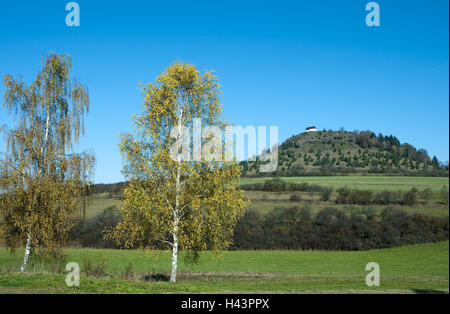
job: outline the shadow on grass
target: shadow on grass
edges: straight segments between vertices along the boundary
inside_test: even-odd
[[[160,273],[150,273],[152,274],[147,274],[143,276],[142,275],[142,280],[147,281],[161,281],[166,282],[170,280],[170,277],[164,274]]]
[[[449,293],[441,290],[425,289],[412,289],[414,293],[421,294],[447,294]]]

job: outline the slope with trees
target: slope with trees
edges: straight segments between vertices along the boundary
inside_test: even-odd
[[[400,175],[431,176],[448,176],[448,165],[442,165],[435,156],[431,158],[425,149],[416,149],[413,145],[406,143],[401,143],[397,137],[390,135],[376,134],[370,131],[324,131],[303,133],[293,136],[279,146],[278,167],[276,172],[265,174],[258,171],[261,162],[258,157],[255,162],[241,161],[244,176],[261,176],[268,175],[293,176],[353,174],[377,174]]]

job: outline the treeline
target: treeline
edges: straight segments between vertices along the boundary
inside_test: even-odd
[[[338,195],[335,201],[337,204],[368,205],[372,204],[379,205],[400,205],[413,206],[417,205],[419,198],[426,204],[430,201],[433,196],[431,189],[427,188],[421,191],[414,187],[407,191],[395,191],[385,190],[376,193],[372,191],[366,190],[350,189],[347,187],[343,187],[336,190]],[[449,205],[448,192],[447,188],[440,191],[440,201],[445,205]]]
[[[420,214],[408,214],[404,211],[388,207],[378,214],[372,209],[353,209],[350,213],[333,208],[329,208],[319,211],[314,217],[309,207],[292,207],[290,208],[278,208],[269,213],[264,215],[254,210],[249,211],[239,222],[234,233],[234,243],[232,249],[291,249],[314,250],[362,250],[384,248],[412,244],[449,240],[449,224],[448,217],[431,217]]]
[[[449,240],[449,222],[448,217],[435,217],[418,214],[409,214],[402,210],[388,207],[378,213],[372,208],[351,208],[347,210],[340,210],[333,208],[327,208],[313,215],[309,206],[300,207],[296,206],[288,208],[276,208],[265,215],[255,210],[248,211],[239,221],[234,231],[234,242],[231,249],[291,249],[314,250],[362,250],[391,247],[410,244]],[[104,239],[103,231],[116,225],[121,219],[119,210],[114,207],[110,207],[101,214],[86,221],[79,221],[72,233],[70,245],[75,246],[97,248],[119,248],[114,242]],[[160,249],[165,248],[161,245]]]
[[[240,186],[241,189],[247,191],[267,191],[274,192],[291,191],[314,192],[318,192],[323,191],[324,187],[315,184],[311,184],[304,182],[299,183],[289,182],[284,181],[279,178],[273,178],[262,182],[257,182],[248,184],[244,184]]]
[[[118,195],[121,194],[127,182],[117,182],[119,183],[105,184],[93,184],[90,188],[90,192],[95,194],[100,193],[107,193],[114,194]]]
[[[366,175],[381,174],[391,176],[432,177],[449,177],[449,171],[448,166],[419,168],[415,163],[413,169],[402,168],[398,166],[394,167],[381,165],[375,166],[368,166],[365,168],[360,168],[359,164],[352,165],[352,162],[349,162],[350,166],[336,166],[330,163],[328,159],[323,159],[314,163],[314,168],[307,167],[297,164],[287,168],[279,166],[277,170],[273,173],[259,172],[250,175],[246,172],[249,170],[249,163],[255,170],[261,165],[257,162],[249,162],[245,161],[240,163],[243,171],[243,177],[261,177],[284,176],[288,177],[305,176],[335,176],[356,174],[361,175]]]
[[[278,175],[291,177],[296,176],[328,176],[349,175],[354,174],[363,175],[384,174],[382,175],[421,177],[448,177],[449,173],[448,166],[444,167],[436,168],[431,167],[413,170],[399,167],[379,166],[371,166],[363,169],[359,168],[360,164],[355,164],[352,166],[335,166],[329,163],[327,159],[323,159],[315,165],[321,167],[307,168],[300,165],[296,165],[288,169],[282,167],[277,169],[274,173],[263,173],[259,172],[255,175],[259,177]]]
[[[449,177],[449,171],[448,166],[444,166],[436,168],[432,167],[419,168],[416,163],[411,169],[403,168],[398,166],[394,167],[381,165],[375,166],[369,166],[361,169],[359,164],[352,165],[352,162],[349,162],[350,166],[336,166],[332,164],[327,159],[323,159],[316,162],[313,168],[307,167],[297,164],[290,167],[279,166],[276,171],[271,173],[261,172],[258,171],[250,175],[248,173],[249,169],[258,169],[261,164],[259,161],[253,162],[244,161],[240,163],[243,173],[242,177],[263,177],[284,176],[288,177],[307,176],[335,176],[356,174],[361,175],[366,175],[381,174],[391,176],[432,177]]]
[[[355,131],[356,139],[356,144],[363,148],[377,148],[377,149],[392,153],[398,156],[414,161],[427,164],[436,168],[440,167],[438,160],[435,155],[432,159],[426,150],[422,148],[417,150],[413,145],[406,143],[401,144],[398,138],[392,135],[386,136],[379,132],[378,137],[373,131]]]

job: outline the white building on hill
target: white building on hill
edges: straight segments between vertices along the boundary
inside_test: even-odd
[[[318,131],[318,129],[314,126],[310,126],[309,128],[308,126],[305,130],[305,132],[311,132]]]

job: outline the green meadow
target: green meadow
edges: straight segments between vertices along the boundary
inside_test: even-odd
[[[410,190],[414,187],[423,192],[427,188],[431,190],[432,196],[428,202],[420,198],[420,191],[417,205],[412,206],[402,205],[394,205],[409,213],[418,213],[431,216],[449,216],[449,207],[443,202],[442,195],[444,191],[449,189],[449,178],[445,177],[405,177],[383,176],[316,176],[312,177],[281,177],[281,179],[287,182],[300,183],[304,182],[311,184],[334,188],[329,201],[322,201],[319,193],[301,192],[297,192],[245,191],[245,197],[251,202],[248,208],[264,213],[270,212],[277,207],[303,206],[308,204],[311,208],[313,214],[327,207],[332,207],[343,210],[348,210],[353,206],[338,204],[334,203],[337,196],[336,190],[343,187],[347,187],[351,189],[368,190],[377,193],[384,190],[404,192]],[[241,178],[241,185],[264,182],[270,179],[269,177],[263,177],[259,178]],[[366,205],[378,211],[382,210],[387,206],[379,205]],[[299,196],[300,200],[292,201],[290,196],[295,195]],[[361,207],[359,204],[353,207]]]
[[[283,177],[280,179],[290,182],[299,183],[303,182],[325,186],[330,186],[336,189],[346,186],[350,188],[364,190],[370,190],[375,193],[384,190],[399,191],[407,191],[414,187],[421,191],[427,188],[431,189],[433,195],[428,205],[420,200],[416,206],[401,206],[401,208],[409,213],[420,213],[425,215],[440,216],[448,216],[449,212],[448,206],[441,203],[441,192],[445,189],[449,190],[449,178],[445,177],[405,177],[383,176],[316,176],[314,177]],[[245,197],[251,201],[248,209],[254,209],[264,213],[271,211],[276,207],[284,207],[310,205],[313,213],[328,207],[333,207],[345,210],[349,206],[334,204],[335,191],[333,194],[330,201],[326,202],[321,201],[320,196],[316,193],[302,192],[279,192],[257,191],[245,191]],[[94,217],[100,213],[106,208],[112,206],[116,206],[120,209],[121,201],[117,198],[113,197],[107,193],[99,193],[92,196],[86,212],[86,218],[90,218]],[[241,178],[241,185],[259,182],[263,182],[271,178]],[[297,194],[302,198],[302,202],[294,202],[290,201],[291,194]],[[384,206],[373,205],[372,207],[378,211],[386,207]]]
[[[81,272],[80,287],[68,287],[65,283],[65,276],[64,272],[54,273],[44,265],[33,265],[26,274],[18,274],[16,271],[22,257],[22,250],[11,253],[5,249],[0,249],[0,293],[183,293],[187,292],[202,293],[449,293],[449,241],[437,243],[421,244],[394,248],[363,251],[227,251],[220,257],[215,257],[209,252],[203,252],[199,264],[192,265],[180,260],[178,282],[172,285],[162,278],[169,273],[170,253],[165,251],[152,251],[147,255],[137,250],[67,249],[67,261],[80,263]],[[368,262],[377,262],[380,267],[380,287],[368,287],[365,283],[365,276],[369,273],[364,268]],[[101,272],[93,275],[85,273],[87,261],[105,266]]]
[[[65,273],[63,265],[56,267],[47,264],[31,263],[26,275],[17,272],[23,257],[23,250],[10,251],[0,247],[0,293],[449,293],[449,241],[366,251],[225,251],[221,257],[214,257],[211,252],[202,252],[199,264],[193,265],[180,258],[177,284],[171,284],[166,281],[169,270],[171,253],[167,251],[152,251],[147,254],[138,250],[90,249],[69,248],[65,250],[66,262],[77,262],[81,269],[80,287],[68,287],[65,283]],[[433,197],[427,204],[420,198],[416,206],[399,206],[404,210],[411,213],[448,217],[449,209],[441,200],[442,189],[449,186],[448,178],[432,177],[347,176],[327,177],[287,177],[281,179],[298,183],[304,182],[337,188],[345,186],[377,192],[382,190],[405,191],[415,187],[421,191],[430,187]],[[265,213],[277,207],[310,206],[314,213],[329,206],[348,211],[352,206],[335,204],[336,191],[328,202],[321,201],[319,193],[301,192],[283,192],[245,191],[245,197],[251,201],[249,208]],[[86,210],[86,219],[93,218],[110,206],[121,207],[121,201],[116,195],[103,193],[93,195]],[[380,266],[380,287],[369,287],[365,285],[366,265],[370,262],[377,262]],[[241,184],[265,181],[269,178],[242,178]],[[290,198],[295,193],[301,198],[294,201]],[[374,210],[382,210],[385,206],[374,206]]]

